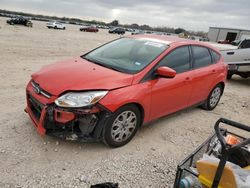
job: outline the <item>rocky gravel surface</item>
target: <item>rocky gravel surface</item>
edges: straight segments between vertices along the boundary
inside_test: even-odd
[[[215,121],[220,117],[224,117],[250,125],[250,79],[243,79],[235,77],[227,83],[224,95],[216,109],[210,112],[197,108],[190,108],[150,123],[142,127],[131,142],[124,147],[112,149],[101,143],[87,143],[71,142],[45,136],[41,137],[36,131],[27,115],[23,110],[25,106],[25,86],[29,80],[31,73],[39,69],[44,65],[65,59],[78,56],[99,45],[118,37],[118,35],[108,34],[107,30],[102,30],[98,33],[89,33],[79,32],[78,26],[70,26],[64,31],[47,29],[44,22],[34,22],[34,28],[5,25],[6,18],[0,18],[0,97],[0,183],[0,187],[14,187],[18,188],[41,187],[76,187],[83,188],[101,182],[118,182],[121,188],[134,187],[172,187],[176,171],[177,164],[207,138],[212,134]]]

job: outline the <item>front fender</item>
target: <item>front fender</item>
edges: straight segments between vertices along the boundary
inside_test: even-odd
[[[144,113],[144,122],[147,122],[149,119],[151,96],[151,86],[149,83],[145,82],[145,83],[136,84],[134,85],[121,88],[109,91],[109,92],[99,103],[112,112],[114,112],[121,107],[127,104],[135,103],[140,105],[143,109]]]

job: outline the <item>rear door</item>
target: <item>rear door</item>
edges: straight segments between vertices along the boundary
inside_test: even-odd
[[[186,107],[188,103],[190,97],[191,89],[192,71],[190,71],[191,65],[190,49],[189,46],[183,46],[175,49],[163,58],[155,68],[156,69],[159,67],[168,67],[174,69],[177,73],[174,78],[157,78],[149,81],[152,86],[152,90],[151,95],[152,93],[151,110],[151,119],[155,119],[162,116],[175,112]]]
[[[218,71],[217,65],[213,59],[212,58],[210,50],[208,48],[201,46],[192,45],[192,68],[193,70],[192,91],[190,99],[189,106],[192,105],[196,104],[205,100],[210,92],[210,87],[216,78]]]

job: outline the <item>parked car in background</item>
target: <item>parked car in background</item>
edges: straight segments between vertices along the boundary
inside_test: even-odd
[[[203,42],[209,41],[209,38],[205,37],[201,37],[200,39],[199,37],[199,41],[205,41]]]
[[[117,28],[113,28],[109,30],[109,33],[114,34],[121,34],[121,35],[125,34],[125,29],[123,28],[115,27]]]
[[[61,29],[65,30],[66,28],[65,24],[61,22],[55,21],[51,21],[53,22],[48,22],[47,24],[47,28],[52,29],[50,28],[57,29]]]
[[[223,93],[227,71],[227,67],[224,63],[219,51],[209,45],[195,41],[182,39],[177,37],[169,37],[157,35],[132,35],[117,39],[74,59],[46,66],[36,73],[32,74],[31,79],[27,86],[26,92],[27,104],[26,111],[40,134],[45,134],[70,140],[91,141],[102,141],[112,147],[118,147],[126,144],[132,139],[141,125],[161,117],[194,105],[200,105],[207,110],[213,110],[217,105]]]
[[[197,39],[193,36],[189,36],[188,39],[192,40],[196,40]]]
[[[249,38],[242,40],[238,47],[237,47],[234,49],[230,48],[226,48],[226,47],[221,50],[221,54],[223,55],[225,62],[226,63],[227,63],[229,68],[228,70],[228,74],[227,78],[230,79],[231,79],[234,74],[241,76],[242,78],[246,78],[250,77],[250,38]],[[236,46],[231,46],[234,47]]]
[[[153,34],[155,32],[153,31],[145,30],[144,32],[147,34]]]
[[[28,27],[32,27],[33,25],[33,24],[30,20],[30,19],[24,17],[18,16],[20,17],[15,17],[7,20],[6,23],[10,24],[11,25],[23,25]]]
[[[170,36],[172,34],[170,33],[163,33],[163,35],[167,35]]]
[[[146,33],[142,30],[137,30],[131,33],[131,35],[134,35],[142,34]]]
[[[89,32],[95,32],[95,33],[99,31],[98,28],[97,28],[93,26],[82,26],[80,29],[80,31]]]
[[[105,25],[98,25],[95,27],[103,29],[108,29],[109,27]]]
[[[237,46],[240,44],[241,40],[235,40],[231,42],[232,45]]]
[[[180,33],[179,32],[178,37],[187,39],[189,37],[187,33]]]

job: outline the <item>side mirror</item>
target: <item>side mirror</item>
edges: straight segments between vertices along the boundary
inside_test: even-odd
[[[176,75],[176,71],[168,67],[160,67],[156,69],[156,74],[161,77],[168,78],[174,78]]]

